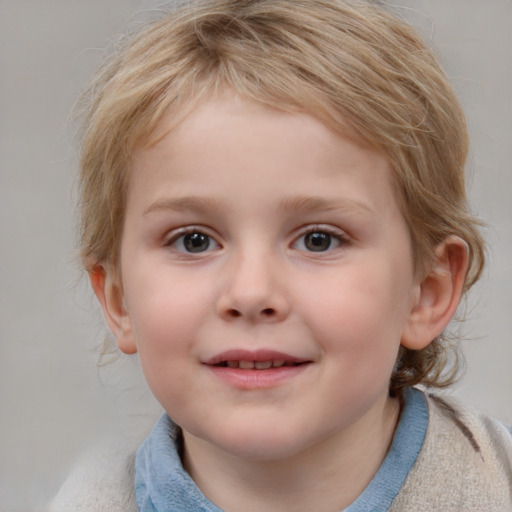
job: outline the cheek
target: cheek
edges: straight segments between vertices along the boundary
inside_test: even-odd
[[[403,288],[399,290],[396,282],[379,272],[369,272],[354,272],[332,282],[328,288],[313,294],[309,289],[310,296],[317,297],[310,301],[304,316],[308,319],[309,327],[325,352],[338,355],[347,365],[354,364],[360,368],[374,363],[388,367],[393,366],[400,343],[401,334],[407,318],[405,303],[402,298],[405,292]]]
[[[196,283],[192,280],[175,279],[171,276],[166,278],[163,272],[153,278],[147,275],[135,276],[129,282],[126,287],[127,307],[133,331],[139,350],[157,357],[162,356],[169,352],[175,353],[193,342],[195,334],[209,315],[211,300],[209,291],[200,283]]]
[[[140,362],[148,384],[157,399],[167,411],[186,410],[188,406],[183,388],[193,389],[196,384],[191,377],[189,361],[194,360],[198,334],[207,315],[205,293],[195,293],[195,288],[173,280],[165,280],[161,279],[152,281],[146,279],[139,282],[133,280],[130,288],[137,291],[136,295],[131,295],[127,305],[134,337],[137,345]]]

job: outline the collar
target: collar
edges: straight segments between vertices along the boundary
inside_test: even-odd
[[[164,413],[137,452],[135,466],[135,487],[137,503],[141,512],[223,512],[205,497],[182,466],[180,458],[180,445],[181,433],[180,428]],[[371,512],[377,510],[387,510],[398,493],[417,458],[423,444],[428,424],[428,410],[425,397],[420,390],[409,388],[404,391],[403,407],[391,446],[378,471],[361,495],[343,512]]]

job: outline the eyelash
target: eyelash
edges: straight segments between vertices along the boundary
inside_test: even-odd
[[[294,239],[291,247],[309,253],[325,253],[339,248],[350,243],[344,233],[327,226],[317,225],[309,228],[298,237]],[[221,247],[214,237],[207,233],[206,229],[196,226],[181,228],[166,239],[164,243],[164,247],[170,247],[180,253],[187,254],[200,254],[212,251],[212,241],[215,249]],[[328,235],[328,245],[323,248],[321,244],[323,241],[321,238],[317,240],[317,250],[307,247],[306,237],[313,234]],[[196,240],[190,240],[191,244],[196,244],[197,252],[186,247],[186,236],[198,235],[204,238],[199,238]],[[302,248],[298,247],[300,240],[304,241]],[[206,246],[202,249],[201,242],[206,242]],[[180,241],[183,246],[179,249],[177,245]],[[336,246],[332,248],[333,240]]]
[[[344,233],[334,229],[327,226],[317,225],[309,228],[296,239],[293,245],[297,245],[300,240],[304,240],[308,235],[317,234],[328,235],[329,239],[329,245],[325,249],[319,248],[321,249],[316,251],[306,248],[300,250],[306,251],[304,252],[317,253],[329,252],[339,248],[350,243],[347,237]],[[337,244],[336,247],[332,247],[333,240]]]
[[[164,247],[170,247],[178,252],[186,254],[200,254],[205,252],[209,252],[212,242],[218,249],[221,245],[216,241],[214,237],[207,233],[205,229],[197,226],[183,227],[171,234],[164,242]],[[204,250],[192,251],[186,250],[186,246],[180,249],[175,245],[181,240],[184,245],[186,242],[186,236],[199,235],[205,237],[208,243]],[[201,239],[196,241],[201,242]]]

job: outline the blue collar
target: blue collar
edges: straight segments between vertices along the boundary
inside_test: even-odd
[[[398,493],[417,458],[424,441],[428,424],[428,408],[424,394],[419,390],[407,387],[404,391],[404,404],[391,446],[383,462],[375,475],[361,495],[347,508],[342,512],[365,512],[386,511]]]
[[[137,451],[135,467],[135,488],[137,502],[140,512],[223,512],[202,494],[181,464],[179,453],[180,430],[165,413],[158,421],[150,434]],[[404,404],[391,447],[379,469],[364,491],[344,512],[371,512],[377,510],[383,511],[387,510],[402,486],[420,451],[425,437],[428,423],[428,409],[423,393],[411,388],[404,391]]]

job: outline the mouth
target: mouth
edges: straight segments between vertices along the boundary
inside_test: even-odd
[[[305,364],[311,361],[292,355],[272,350],[265,350],[261,349],[256,351],[240,350],[228,350],[217,355],[203,362],[209,366],[249,370],[264,370],[274,368],[290,367]]]
[[[307,371],[314,361],[271,350],[259,350],[255,351],[239,350],[229,350],[203,362],[213,373],[219,379],[232,388],[245,391],[277,388],[297,378],[301,375],[310,373]]]
[[[212,366],[236,369],[251,370],[267,370],[273,368],[277,368],[297,366],[304,364],[306,364],[306,361],[300,362],[287,361],[283,359],[276,360],[237,360],[230,360],[220,361]]]

